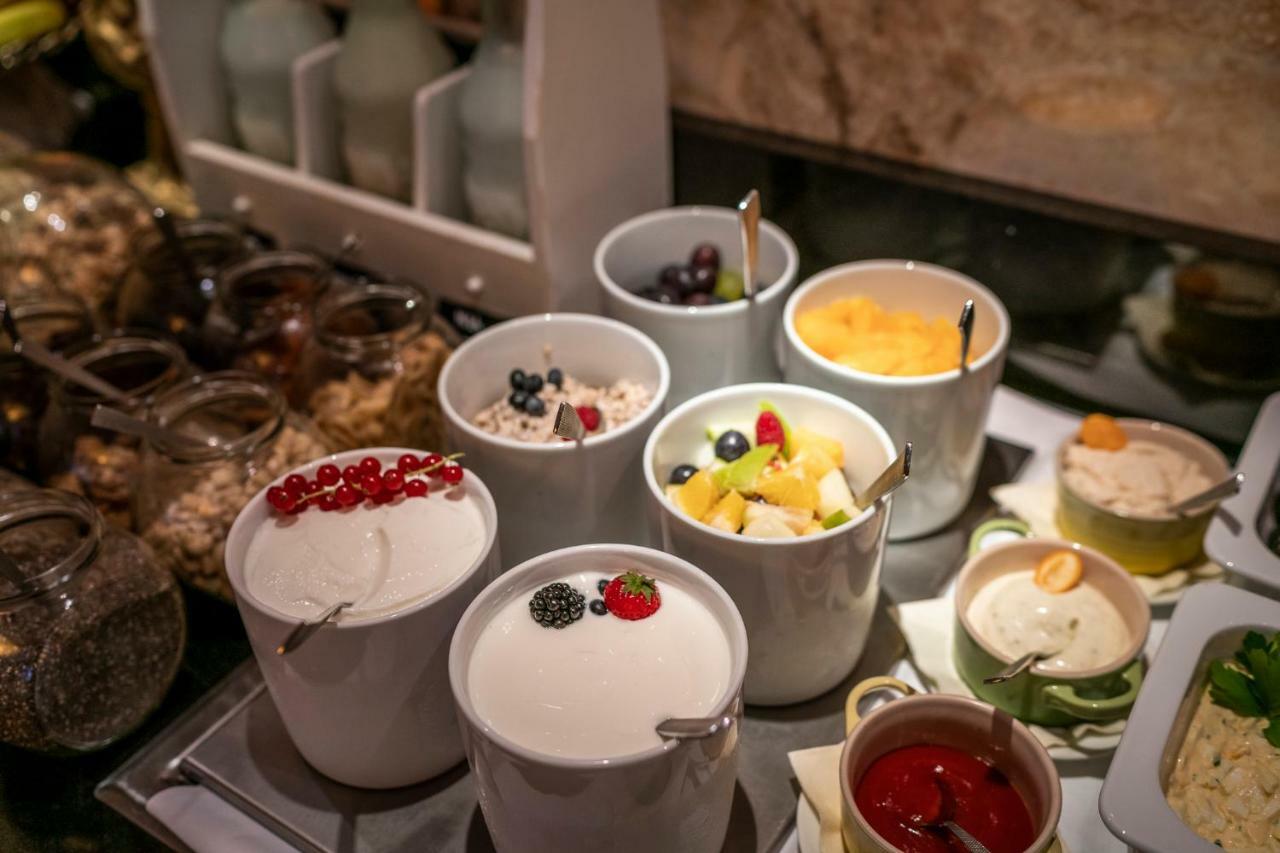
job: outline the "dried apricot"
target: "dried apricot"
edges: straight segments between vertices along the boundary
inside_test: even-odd
[[[1066,550],[1060,550],[1049,553],[1039,561],[1034,573],[1034,583],[1048,592],[1055,594],[1063,593],[1075,587],[1081,580],[1083,573],[1083,564],[1077,552]]]
[[[1079,436],[1080,441],[1090,448],[1114,451],[1122,449],[1128,444],[1127,435],[1113,418],[1104,414],[1094,413],[1085,417],[1081,425]]]

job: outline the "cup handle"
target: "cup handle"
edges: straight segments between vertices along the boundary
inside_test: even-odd
[[[1121,675],[1127,686],[1124,692],[1116,696],[1103,699],[1088,699],[1080,696],[1071,684],[1050,684],[1043,688],[1044,701],[1050,706],[1084,720],[1095,722],[1104,722],[1120,718],[1130,710],[1135,701],[1143,681],[1142,662],[1140,658],[1133,661]]]
[[[982,540],[991,533],[1002,532],[1014,533],[1023,538],[1031,538],[1032,534],[1028,525],[1020,520],[1009,518],[996,518],[984,522],[975,528],[969,540],[968,555],[973,556],[983,549]]]
[[[856,727],[861,718],[857,710],[858,703],[869,693],[884,690],[893,690],[905,695],[914,695],[917,691],[909,685],[899,679],[889,676],[878,676],[863,680],[853,687],[848,695],[845,705],[845,728],[846,736]]]

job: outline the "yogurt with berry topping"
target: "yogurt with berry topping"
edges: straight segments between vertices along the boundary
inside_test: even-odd
[[[634,618],[648,608],[636,601],[620,606],[602,591],[615,576],[585,571],[557,579],[577,594],[568,596],[546,584],[506,602],[481,631],[471,652],[467,680],[470,699],[479,717],[496,732],[522,746],[541,753],[579,759],[613,758],[641,752],[662,744],[654,726],[671,717],[703,717],[715,714],[732,678],[729,640],[715,615],[680,585],[664,580],[656,582],[659,606],[643,618]],[[630,618],[621,618],[604,606],[605,600]],[[579,616],[568,619],[551,616],[564,610]]]
[[[485,546],[486,534],[481,507],[463,485],[419,497],[401,497],[387,504],[363,503],[337,511],[323,512],[314,507],[295,515],[272,514],[254,533],[245,557],[244,578],[249,594],[272,609],[299,620],[311,619],[338,602],[354,602],[336,618],[345,622],[381,617],[405,609],[448,587],[475,563]]]

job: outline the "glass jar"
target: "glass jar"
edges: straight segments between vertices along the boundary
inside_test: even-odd
[[[230,601],[234,598],[223,567],[225,538],[240,510],[257,492],[292,469],[329,453],[329,449],[310,422],[289,410],[281,393],[260,376],[236,370],[195,376],[154,399],[148,417],[154,423],[200,440],[217,439],[217,447],[145,443],[135,505],[138,530],[166,568],[194,587]]]
[[[451,350],[440,336],[427,330],[433,312],[428,298],[414,286],[395,283],[364,283],[333,288],[316,305],[314,334],[305,351],[299,397],[303,408],[336,451],[378,446],[444,447],[443,419],[436,394],[437,376]]]
[[[182,262],[157,229],[140,234],[133,247],[131,263],[120,286],[115,318],[117,326],[157,330],[173,336],[194,361],[207,367],[201,351],[203,322],[214,299],[217,275],[225,266],[248,255],[255,245],[239,227],[227,222],[197,219],[175,221],[175,230],[198,280],[188,281]]]
[[[14,343],[0,330],[0,465],[31,476],[37,476],[39,423],[47,407],[49,397],[47,376],[28,360],[11,352]],[[93,331],[92,319],[83,303],[67,294],[54,293],[32,299],[5,300],[20,335],[36,340],[55,353],[91,338]]]
[[[257,373],[278,382],[290,397],[291,383],[296,373],[304,344],[310,335],[312,306],[327,285],[330,274],[328,266],[316,256],[296,251],[273,251],[258,254],[225,267],[218,278],[214,303],[206,316],[202,333],[204,358],[210,367],[218,369],[234,368]]]
[[[104,747],[134,730],[160,705],[177,672],[185,644],[186,622],[181,592],[172,576],[157,565],[150,552],[135,536],[108,525],[85,498],[54,490],[32,490],[7,494],[0,508],[0,548],[27,580],[20,589],[0,579],[0,741],[43,752],[84,752]]]
[[[0,221],[4,234],[0,241],[0,270],[4,281],[26,281],[33,278],[50,278],[59,288],[83,300],[96,317],[111,319],[116,288],[129,262],[129,247],[138,234],[154,228],[150,205],[114,169],[83,156],[59,152],[46,152],[13,159],[0,166]]]
[[[136,487],[139,470],[138,441],[132,437],[98,429],[89,424],[95,405],[107,404],[140,417],[151,398],[181,381],[189,372],[189,365],[181,349],[171,341],[139,334],[121,334],[99,340],[67,358],[123,391],[129,398],[124,402],[116,402],[62,379],[52,382],[50,403],[39,427],[40,468],[45,484],[88,497],[107,520],[127,529],[132,529],[131,494]]]

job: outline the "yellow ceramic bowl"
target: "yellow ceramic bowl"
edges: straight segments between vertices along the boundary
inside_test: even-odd
[[[1064,538],[1090,546],[1109,555],[1133,574],[1159,574],[1195,559],[1201,554],[1204,535],[1214,512],[1214,504],[1182,517],[1152,518],[1100,507],[1073,491],[1066,483],[1063,472],[1066,449],[1078,440],[1074,435],[1058,449],[1055,466],[1058,498],[1057,525]],[[1118,423],[1130,440],[1142,440],[1163,445],[1196,462],[1212,484],[1225,478],[1230,470],[1227,460],[1215,446],[1190,432],[1168,424],[1138,419],[1118,419]]]

